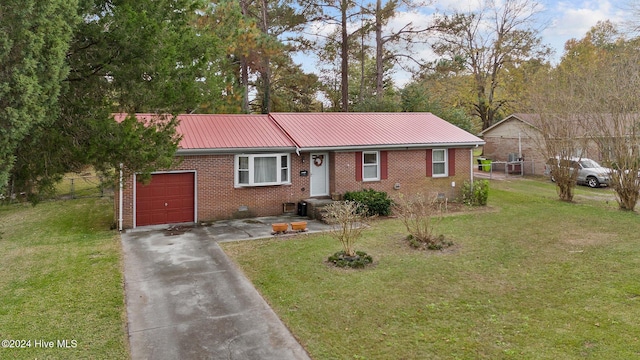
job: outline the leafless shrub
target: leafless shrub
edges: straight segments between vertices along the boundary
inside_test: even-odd
[[[582,96],[582,87],[579,81],[575,79],[572,73],[566,73],[559,71],[554,74],[546,74],[538,79],[535,93],[532,98],[535,105],[536,121],[536,127],[529,135],[545,159],[555,159],[546,163],[551,168],[551,175],[556,184],[558,195],[561,200],[569,202],[573,200],[575,187],[577,183],[578,171],[573,171],[569,165],[574,158],[580,159],[583,151],[587,146],[589,137],[582,125],[582,113],[581,104],[576,100]]]
[[[331,236],[339,240],[343,247],[346,256],[356,256],[355,243],[360,237],[363,230],[368,223],[369,218],[363,215],[367,211],[361,211],[362,205],[353,201],[343,201],[341,202],[334,202],[324,208],[326,212],[323,216],[326,222],[332,225]]]
[[[611,185],[615,192],[620,209],[633,211],[639,198],[640,186],[640,180],[638,176],[640,172],[640,99],[637,91],[640,86],[640,51],[633,44],[621,45],[614,53],[602,58],[601,71],[597,71],[584,81],[586,92],[584,100],[590,110],[587,120],[589,125],[593,130],[593,139],[597,144],[605,162],[613,168],[611,176]]]
[[[451,244],[445,243],[443,235],[435,235],[435,227],[442,219],[443,209],[444,203],[439,200],[437,196],[427,197],[419,193],[408,197],[403,194],[400,194],[394,204],[394,212],[398,215],[409,234],[409,240],[413,247],[422,247],[430,249],[438,249]]]

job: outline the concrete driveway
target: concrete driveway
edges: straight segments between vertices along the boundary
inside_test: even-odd
[[[308,355],[240,270],[230,261],[217,244],[217,240],[248,239],[271,236],[270,218],[236,223],[218,223],[205,227],[181,228],[166,231],[167,227],[142,229],[123,233],[121,237],[124,254],[124,270],[129,339],[132,359],[259,359],[263,360],[310,359]],[[325,224],[317,225],[309,221],[309,227],[322,227],[327,228]]]

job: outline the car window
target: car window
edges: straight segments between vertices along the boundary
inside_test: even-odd
[[[583,168],[596,168],[601,166],[596,162],[590,159],[582,159],[581,162],[580,162]]]
[[[578,167],[578,163],[574,161],[563,159],[562,158],[559,162],[559,166],[562,167],[569,167],[576,168]]]

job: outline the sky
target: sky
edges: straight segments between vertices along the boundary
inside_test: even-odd
[[[552,62],[556,63],[562,55],[565,42],[573,38],[579,39],[584,37],[587,31],[599,21],[608,19],[615,23],[623,21],[628,13],[626,9],[630,3],[637,0],[537,0],[541,5],[541,11],[537,16],[542,42],[552,48],[555,52]],[[395,22],[399,26],[411,21],[415,24],[428,24],[434,11],[438,10],[442,12],[448,10],[455,9],[464,11],[478,6],[478,0],[433,0],[433,5],[422,8],[419,12],[399,14]],[[305,71],[317,73],[319,65],[312,55],[299,55],[294,60],[302,65]],[[401,87],[410,81],[410,74],[403,71],[396,71],[394,75],[396,86]],[[414,49],[414,54],[420,54],[425,58],[431,57],[430,48],[426,44]],[[323,24],[322,32],[330,32],[330,28]]]
[[[583,38],[587,31],[599,21],[608,19],[615,23],[624,21],[625,17],[628,12],[626,9],[631,0],[607,0],[603,1],[593,0],[589,1],[579,0],[560,1],[556,0],[548,0],[544,14],[549,23],[546,28],[542,31],[542,40],[556,50],[556,56],[559,57],[563,54],[563,48],[566,41],[572,38],[578,39]]]

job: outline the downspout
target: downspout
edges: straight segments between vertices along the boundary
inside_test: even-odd
[[[470,150],[470,187],[472,192],[473,192],[474,176],[474,167],[473,156],[474,150],[472,147]],[[478,146],[479,145],[476,145],[476,149]]]
[[[123,165],[121,162],[120,166],[119,175],[119,198],[118,219],[118,227],[119,231],[123,231],[123,173],[122,169]]]

